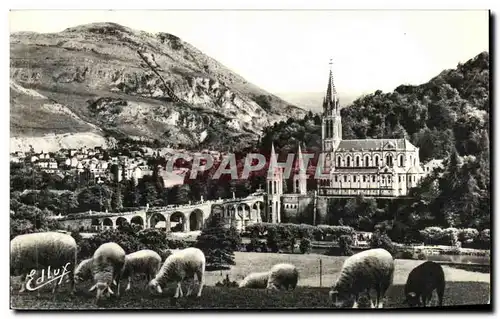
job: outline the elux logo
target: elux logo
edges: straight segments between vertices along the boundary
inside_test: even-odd
[[[57,269],[51,269],[50,265],[47,269],[42,269],[40,277],[35,280],[34,276],[36,275],[37,271],[36,269],[32,269],[28,275],[29,280],[28,280],[26,285],[26,289],[30,291],[35,291],[52,282],[59,280],[59,285],[61,284],[65,276],[69,274],[71,271],[66,270],[70,264],[69,261],[64,267]]]

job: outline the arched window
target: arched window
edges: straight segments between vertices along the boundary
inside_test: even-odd
[[[351,158],[352,157],[348,156],[346,158],[346,166],[349,167],[351,166]]]
[[[341,158],[339,155],[337,158],[337,167],[340,167],[341,165]]]
[[[379,166],[379,156],[377,155],[374,156],[375,166]]]
[[[404,159],[403,155],[400,155],[399,158],[399,166],[402,166],[400,167],[404,166]]]
[[[355,176],[353,176],[353,182],[356,182],[357,181],[357,177]]]
[[[391,166],[393,166],[393,158],[391,154],[388,154],[386,157],[386,165]]]
[[[369,165],[369,157],[367,154],[364,159],[364,163],[367,168]]]
[[[355,161],[355,166],[358,167],[360,166],[360,157],[358,156],[356,156]]]

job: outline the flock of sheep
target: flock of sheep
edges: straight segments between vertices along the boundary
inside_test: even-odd
[[[45,232],[17,236],[11,240],[11,275],[22,275],[26,280],[22,285],[20,292],[24,291],[29,272],[33,269],[39,269],[50,266],[54,268],[63,267],[69,263],[71,290],[73,294],[76,290],[75,283],[93,279],[94,284],[88,291],[96,291],[96,301],[114,294],[113,286],[116,286],[116,295],[120,296],[120,280],[125,279],[129,280],[125,291],[130,290],[131,278],[136,274],[145,274],[148,282],[146,286],[149,291],[161,294],[167,283],[172,282],[177,284],[174,298],[190,295],[195,287],[195,276],[198,282],[198,288],[196,296],[200,298],[204,285],[205,257],[202,251],[196,248],[188,248],[180,250],[173,250],[163,263],[161,257],[153,250],[142,250],[127,255],[119,245],[111,242],[103,244],[94,252],[93,257],[82,261],[75,267],[77,260],[77,244],[71,235],[54,232]],[[346,259],[336,282],[330,290],[329,295],[334,307],[351,308],[383,308],[382,301],[393,280],[395,265],[393,256],[385,249],[371,249],[356,254]],[[428,261],[418,266],[410,272],[405,288],[406,303],[411,306],[426,306],[432,297],[432,292],[436,289],[440,306],[442,306],[445,283],[443,268],[438,264]],[[293,289],[297,286],[299,275],[297,268],[290,264],[275,264],[269,271],[248,274],[239,284],[239,288],[251,288],[276,290]],[[181,286],[182,282],[192,282],[184,296]],[[371,301],[371,290],[376,292],[375,304]],[[54,294],[58,286],[56,281],[53,290]]]

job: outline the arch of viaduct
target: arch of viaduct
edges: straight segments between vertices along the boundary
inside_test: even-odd
[[[245,226],[250,223],[263,221],[264,210],[264,200],[263,196],[252,196],[242,199],[236,199],[212,201],[208,201],[194,205],[172,206],[153,208],[147,210],[112,216],[92,218],[91,225],[91,229],[95,230],[106,229],[115,229],[124,221],[138,226],[142,228],[157,228],[165,231],[184,232],[200,230],[211,215],[216,213],[220,214],[226,224],[236,227],[241,230]]]

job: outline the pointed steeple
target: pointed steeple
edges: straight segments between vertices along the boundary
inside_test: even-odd
[[[275,153],[274,143],[272,143],[272,147],[270,157],[268,171],[268,178],[273,179],[275,179],[277,174],[279,170],[279,166],[278,165],[276,151]]]
[[[329,76],[328,84],[324,100],[323,105],[325,111],[334,110],[338,109],[337,108],[338,101],[336,88],[334,83],[332,65],[333,65],[333,61],[331,58],[329,64],[330,65]]]
[[[277,163],[277,159],[274,146],[274,142],[272,142],[272,148],[270,158],[270,166],[272,165],[276,165]]]
[[[298,148],[298,153],[299,169],[299,173],[301,174],[305,173],[305,169],[304,164],[303,157],[301,149],[300,142]]]

